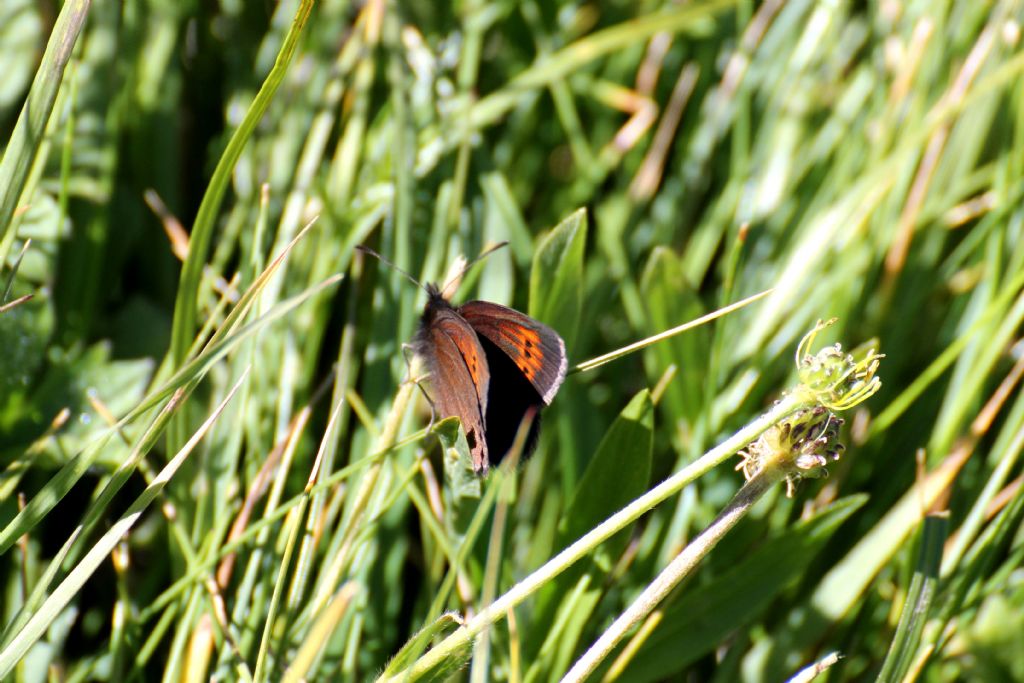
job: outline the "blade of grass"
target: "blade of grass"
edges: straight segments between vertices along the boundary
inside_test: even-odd
[[[282,683],[299,683],[310,679],[310,672],[320,656],[333,631],[347,612],[352,601],[359,590],[359,584],[351,582],[344,585],[336,594],[311,628],[307,638],[282,676]]]
[[[0,653],[0,677],[6,676],[41,636],[83,586],[114,548],[131,529],[148,506],[157,497],[220,415],[246,377],[246,373],[185,445],[167,464],[160,472],[155,480],[139,495],[126,512],[96,543],[33,615]],[[162,412],[169,415],[174,411],[184,397],[183,392],[173,396]]]
[[[36,155],[42,142],[63,78],[63,74],[84,24],[91,0],[67,0],[61,9],[54,26],[28,95],[0,161],[0,264],[5,263],[15,236],[11,229],[15,210],[36,159]]]
[[[923,536],[915,570],[905,600],[897,628],[881,671],[876,679],[880,683],[895,683],[903,680],[911,665],[921,639],[921,635],[928,618],[930,608],[937,586],[944,542],[947,536],[948,518],[930,515],[924,519]]]
[[[729,313],[744,307],[772,293],[774,290],[769,289],[737,302],[714,311],[694,320],[628,345],[616,350],[580,363],[570,369],[570,373],[589,371],[663,340],[712,321]]]
[[[270,104],[287,71],[297,47],[299,38],[312,9],[315,0],[301,0],[288,33],[278,54],[274,65],[239,125],[232,135],[213,173],[197,213],[190,236],[189,251],[182,268],[176,296],[172,330],[170,354],[176,367],[180,367],[184,362],[195,331],[196,314],[200,285],[220,207],[235,166],[242,152]],[[187,425],[182,423],[171,428],[171,444],[179,442]]]
[[[253,676],[254,683],[262,683],[266,675],[267,662],[273,638],[273,628],[290,583],[286,578],[294,565],[299,538],[304,529],[309,510],[310,495],[322,465],[323,451],[321,450],[315,459],[298,507],[292,511],[292,523],[288,535],[284,552],[281,559],[265,623]]]

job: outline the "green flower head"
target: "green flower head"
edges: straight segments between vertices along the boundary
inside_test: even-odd
[[[882,355],[870,348],[859,360],[849,353],[844,354],[840,344],[827,347],[812,355],[810,350],[817,333],[835,323],[835,318],[828,321],[820,322],[803,338],[796,351],[797,368],[802,390],[810,394],[813,401],[832,411],[843,411],[855,406],[877,392],[881,385],[881,380],[876,374]]]

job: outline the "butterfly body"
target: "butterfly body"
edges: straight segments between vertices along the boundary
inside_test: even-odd
[[[458,416],[465,431],[475,470],[482,475],[510,449],[524,419],[532,419],[524,451],[529,451],[535,443],[539,428],[539,410],[551,402],[565,377],[567,365],[564,341],[553,329],[514,309],[487,301],[471,301],[455,308],[434,285],[426,285],[428,299],[413,346],[416,353],[425,360],[430,376],[432,400],[441,417]]]

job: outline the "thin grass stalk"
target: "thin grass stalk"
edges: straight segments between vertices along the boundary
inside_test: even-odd
[[[608,353],[580,363],[570,369],[569,373],[583,372],[591,370],[652,345],[710,322],[742,308],[771,294],[775,290],[769,289],[719,309],[688,322],[638,341]]]
[[[513,499],[515,488],[515,476],[509,476],[494,485],[500,497],[494,508],[482,589],[479,601],[481,607],[485,607],[493,601],[499,583],[509,509],[509,500]],[[491,643],[489,633],[485,631],[475,644],[470,679],[472,683],[485,683],[488,679]],[[508,458],[507,472],[514,472],[519,462],[534,415],[528,415],[521,423]],[[476,539],[466,538],[463,543],[463,547],[471,547]],[[453,571],[456,575],[461,570],[461,566],[452,566]]]
[[[930,515],[923,522],[923,535],[914,573],[904,603],[899,622],[881,671],[877,679],[878,683],[895,683],[904,679],[911,666],[921,640],[938,583],[944,543],[947,535],[948,519],[942,516]]]
[[[324,607],[338,584],[352,556],[357,535],[361,526],[361,522],[377,483],[383,463],[380,459],[371,464],[361,481],[353,503],[351,515],[345,522],[341,547],[331,564],[318,581],[317,588],[312,598],[312,613],[316,614]],[[398,391],[378,442],[378,450],[386,450],[395,444],[398,432],[414,389],[414,382],[404,382]]]
[[[354,384],[358,370],[354,344],[358,333],[358,316],[363,264],[361,256],[353,258],[350,270],[351,284],[347,298],[346,317],[337,353],[335,381],[332,390],[332,412],[320,445],[324,464],[319,473],[320,481],[330,476],[334,470],[338,442],[341,436],[347,433],[349,418],[347,394]],[[318,538],[310,527],[300,551],[295,583],[290,598],[293,605],[307,593],[307,586],[312,576],[312,560]],[[316,489],[312,494],[309,524],[315,524],[320,518],[329,489]]]

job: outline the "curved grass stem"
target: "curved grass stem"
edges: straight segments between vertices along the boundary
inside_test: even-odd
[[[697,565],[762,496],[770,487],[784,479],[784,471],[780,468],[768,468],[757,474],[740,489],[729,504],[702,533],[683,549],[577,661],[562,679],[562,683],[577,683],[583,681],[593,672],[629,631],[647,617],[655,608]]]

